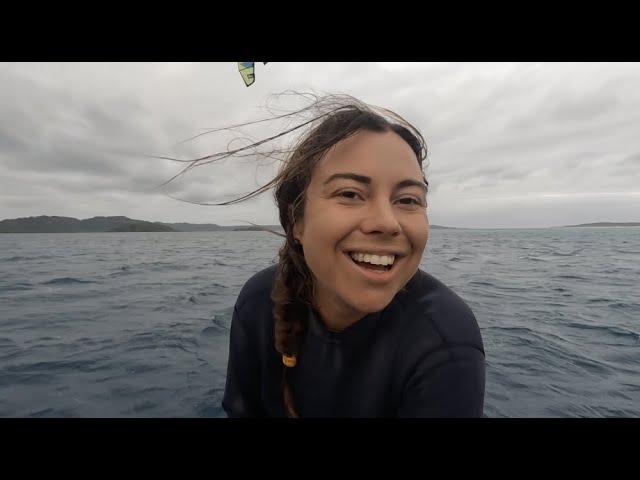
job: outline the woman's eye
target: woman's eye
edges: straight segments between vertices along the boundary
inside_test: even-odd
[[[352,191],[344,191],[340,193],[340,196],[350,199],[355,199],[357,195],[357,193]]]
[[[407,205],[421,205],[421,202],[416,199],[412,197],[407,197],[405,198],[399,199],[400,203]]]

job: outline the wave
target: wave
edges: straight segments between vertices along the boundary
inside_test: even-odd
[[[547,260],[531,255],[527,255],[523,256],[519,256],[518,258],[528,260],[539,262],[547,262]]]
[[[16,283],[10,285],[4,286],[0,286],[0,292],[17,291],[24,291],[33,289],[34,285],[29,283]]]
[[[13,262],[29,260],[44,259],[48,259],[55,258],[49,255],[41,255],[39,256],[30,257],[18,256],[14,256],[2,259],[0,259],[0,261]]]
[[[591,325],[583,323],[574,322],[570,322],[565,325],[579,330],[593,330],[611,335],[616,337],[625,338],[630,338],[636,340],[640,340],[640,334],[626,329],[622,327],[615,326],[597,325]]]
[[[76,284],[80,284],[101,283],[96,281],[88,280],[84,280],[71,277],[63,277],[57,278],[42,283],[42,285],[63,285]]]

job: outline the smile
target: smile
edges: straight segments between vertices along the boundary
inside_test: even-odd
[[[356,264],[360,267],[375,271],[389,271],[393,266],[395,259],[395,255],[382,255],[360,252],[350,252],[349,255]]]
[[[364,252],[345,252],[345,256],[347,257],[349,262],[356,270],[361,275],[369,282],[376,284],[383,284],[391,280],[395,275],[399,259],[396,255],[381,255]],[[381,264],[385,261],[386,265]]]

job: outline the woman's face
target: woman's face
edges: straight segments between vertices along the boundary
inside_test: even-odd
[[[396,133],[362,131],[337,144],[316,165],[307,192],[303,219],[296,224],[294,232],[303,247],[305,260],[314,278],[314,303],[327,324],[345,327],[367,314],[385,308],[417,271],[427,242],[429,225],[426,210],[426,187],[416,155],[408,144]]]

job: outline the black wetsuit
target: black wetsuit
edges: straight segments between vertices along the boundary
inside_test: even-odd
[[[451,290],[432,276],[420,270],[384,310],[366,316],[339,333],[329,332],[312,309],[304,343],[296,366],[289,372],[296,410],[300,417],[481,417],[483,412],[485,381],[485,360],[483,344],[477,321],[467,304]],[[228,370],[222,405],[229,417],[286,417],[282,390],[283,362],[274,345],[274,324],[270,294],[276,271],[273,265],[254,275],[241,290],[235,306],[231,325]]]

